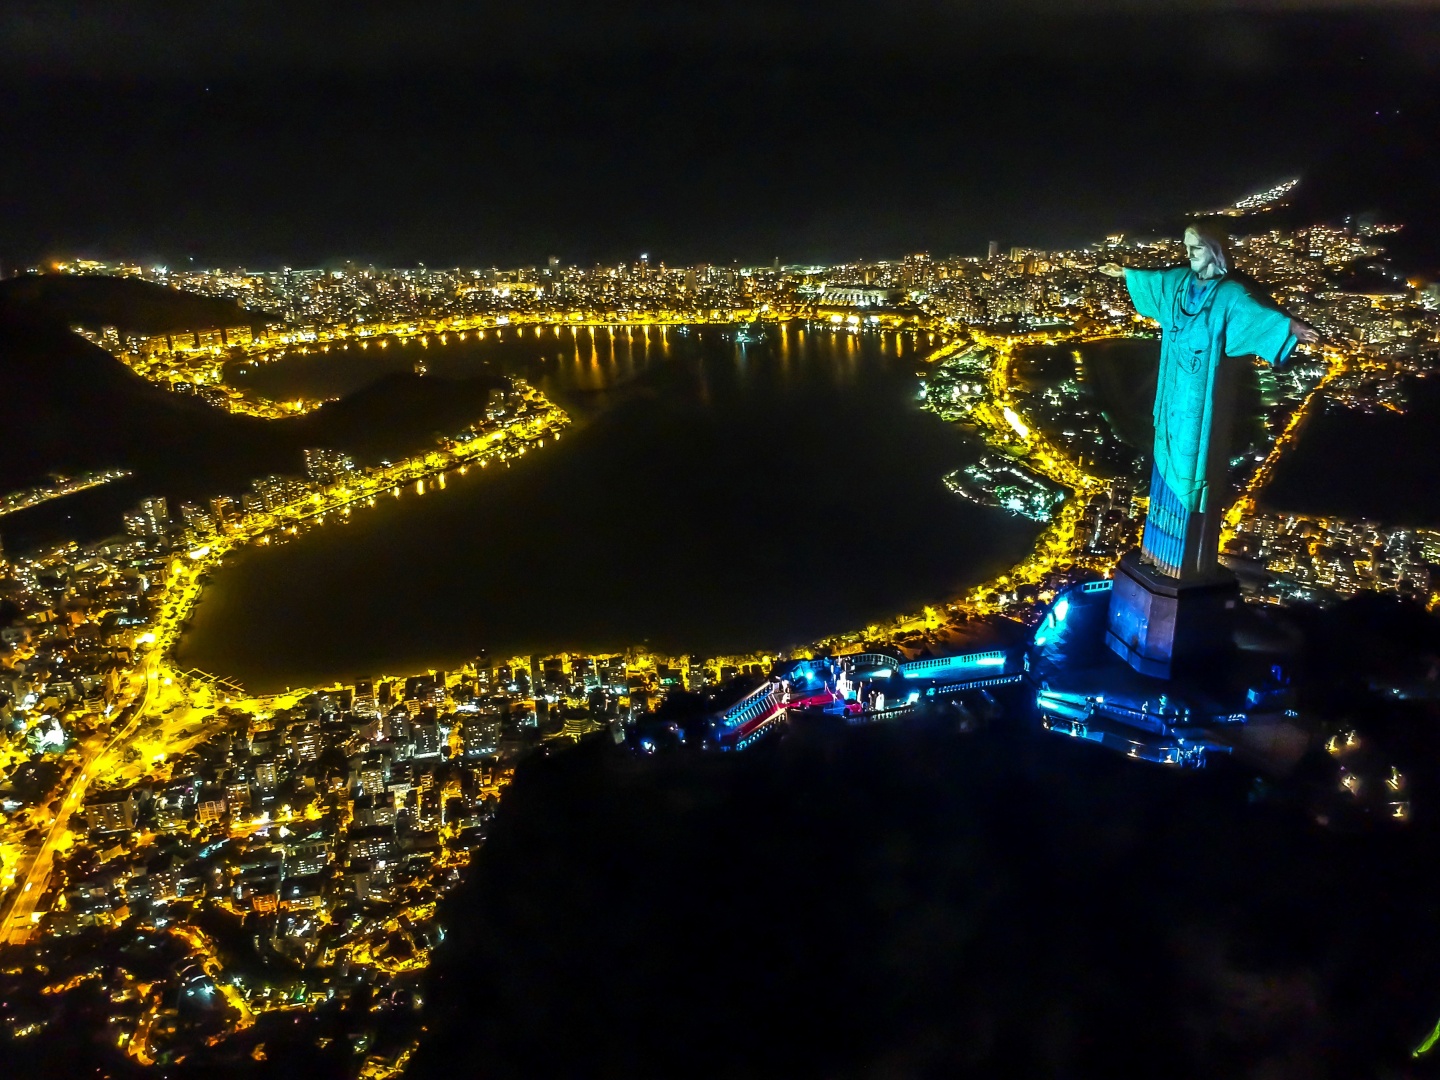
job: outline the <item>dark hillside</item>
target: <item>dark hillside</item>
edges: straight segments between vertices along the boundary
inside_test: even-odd
[[[365,464],[397,459],[433,445],[444,436],[455,434],[482,416],[491,390],[502,382],[497,375],[455,380],[404,373],[393,373],[302,418],[274,422],[284,431],[283,439],[297,447],[322,446],[345,449]]]
[[[1386,238],[1387,251],[1403,270],[1431,278],[1440,276],[1440,140],[1440,106],[1431,99],[1375,116],[1305,171],[1291,206],[1254,220],[1266,227],[1303,225],[1353,216],[1357,221],[1399,222],[1407,226],[1398,236]]]
[[[231,300],[203,296],[132,278],[42,273],[0,281],[0,310],[18,310],[93,329],[113,325],[123,334],[157,334],[222,327],[256,325],[279,321],[279,316],[245,308]]]
[[[126,466],[163,488],[187,489],[219,481],[239,482],[261,468],[292,467],[266,421],[224,413],[196,399],[173,394],[133,374],[115,358],[49,319],[0,307],[0,425],[4,431],[4,453],[0,455],[0,487],[11,489],[42,482],[46,474]]]
[[[116,530],[123,507],[146,495],[163,495],[175,502],[244,491],[253,478],[271,473],[300,474],[304,447],[321,446],[348,451],[363,464],[398,458],[435,445],[439,437],[457,432],[479,418],[498,376],[456,381],[398,373],[302,418],[267,420],[227,413],[192,397],[174,394],[134,374],[114,357],[75,334],[54,318],[0,303],[0,491],[45,483],[46,475],[122,467],[136,473],[132,479],[7,518],[5,535],[18,545],[37,544],[72,536],[81,540]]]
[[[523,764],[469,876],[440,911],[445,938],[426,977],[427,1034],[411,1070],[418,1078],[469,1075],[481,1062],[485,1077],[768,1077],[1270,1077],[1411,1076],[1405,1057],[1434,1022],[1434,965],[1440,946],[1427,896],[1428,831],[1392,839],[1320,832],[1305,814],[1250,800],[1247,776],[1224,768],[1189,774],[1131,768],[1126,760],[1008,726],[964,740],[909,720],[902,726],[791,734],[751,754],[623,760],[603,745]]]

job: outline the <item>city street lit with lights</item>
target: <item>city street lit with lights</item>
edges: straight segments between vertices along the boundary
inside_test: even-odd
[[[807,5],[737,12],[477,12],[427,0],[410,12],[284,12],[242,2],[226,30],[152,5],[65,22],[36,9],[14,23],[4,84],[25,148],[0,170],[16,193],[0,245],[0,1060],[17,1076],[1431,1076],[1440,1068],[1440,931],[1428,869],[1440,818],[1440,224],[1434,219],[1436,14],[1427,4],[1182,4],[1165,14],[1029,0],[1017,12]]]

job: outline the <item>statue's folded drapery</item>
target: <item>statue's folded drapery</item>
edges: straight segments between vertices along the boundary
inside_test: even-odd
[[[1201,282],[1187,266],[1158,270],[1127,269],[1124,277],[1138,314],[1158,321],[1162,331],[1161,358],[1154,411],[1155,437],[1150,509],[1142,545],[1142,554],[1168,575],[1182,579],[1212,569],[1221,508],[1215,503],[1224,487],[1226,436],[1232,390],[1220,375],[1224,357],[1257,356],[1275,365],[1284,362],[1296,343],[1287,314],[1254,298],[1241,283],[1226,276]]]

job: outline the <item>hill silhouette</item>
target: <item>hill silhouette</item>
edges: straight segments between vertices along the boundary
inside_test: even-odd
[[[134,374],[111,355],[74,334],[53,317],[0,307],[0,408],[3,412],[6,448],[0,459],[0,486],[15,488],[42,482],[46,474],[123,466],[155,481],[159,487],[171,487],[192,470],[221,482],[229,479],[227,463],[244,461],[250,466],[282,463],[284,456],[265,453],[275,441],[263,420],[227,414],[197,399],[171,393]]]
[[[219,493],[244,491],[252,478],[271,473],[300,474],[305,447],[321,446],[347,451],[363,463],[396,458],[434,445],[439,436],[459,430],[481,415],[489,392],[501,382],[499,376],[453,381],[398,373],[303,417],[269,420],[228,413],[193,397],[175,394],[134,374],[115,357],[68,330],[66,315],[52,310],[29,310],[8,300],[0,305],[0,430],[4,430],[4,452],[0,454],[0,491],[44,483],[48,474],[126,467],[136,475],[124,487],[125,499],[161,494],[172,500],[202,500]],[[118,526],[117,490],[111,498],[94,500],[110,520],[77,524],[79,534],[111,531]],[[18,514],[6,522],[7,537],[22,523]]]
[[[1301,180],[1282,207],[1237,218],[1220,218],[1218,225],[1228,232],[1240,234],[1303,228],[1318,223],[1400,223],[1406,228],[1383,239],[1386,252],[1400,270],[1425,279],[1440,279],[1440,206],[1433,194],[1440,189],[1440,103],[1421,97],[1400,108],[1372,115],[1362,122],[1336,130],[1294,174]],[[1184,225],[1213,211],[1177,210],[1170,214],[1128,220],[1125,230],[1140,235],[1178,237]]]
[[[20,311],[94,329],[113,325],[123,334],[146,335],[245,325],[257,326],[281,320],[274,314],[246,308],[232,300],[199,295],[133,278],[40,273],[0,281],[0,309]]]
[[[1375,114],[1320,155],[1314,165],[1305,171],[1289,206],[1254,219],[1264,227],[1299,226],[1351,217],[1355,220],[1405,224],[1403,232],[1385,239],[1386,250],[1402,269],[1428,277],[1440,277],[1440,209],[1434,194],[1440,187],[1440,107],[1434,100],[1422,100],[1389,112]]]
[[[411,1069],[420,1078],[453,1076],[483,1061],[485,1076],[708,1077],[1291,1077],[1402,1075],[1403,1057],[1434,1021],[1428,993],[1440,938],[1426,912],[1425,868],[1410,863],[1432,840],[1418,831],[1391,840],[1326,833],[1283,802],[1251,803],[1243,770],[1152,771],[1013,723],[961,739],[917,715],[894,727],[798,731],[748,754],[625,760],[603,742],[522,765],[466,882],[441,907],[444,939],[426,976],[427,1033]]]

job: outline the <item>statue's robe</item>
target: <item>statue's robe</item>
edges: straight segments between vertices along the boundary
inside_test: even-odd
[[[1125,280],[1138,314],[1158,321],[1162,330],[1160,367],[1154,411],[1155,441],[1150,503],[1142,543],[1142,558],[1170,577],[1188,581],[1204,576],[1216,567],[1226,477],[1228,430],[1234,395],[1234,379],[1222,372],[1224,358],[1257,356],[1275,366],[1284,362],[1296,343],[1287,314],[1254,298],[1241,283],[1227,277],[1201,282],[1187,266],[1158,270],[1126,269]]]

